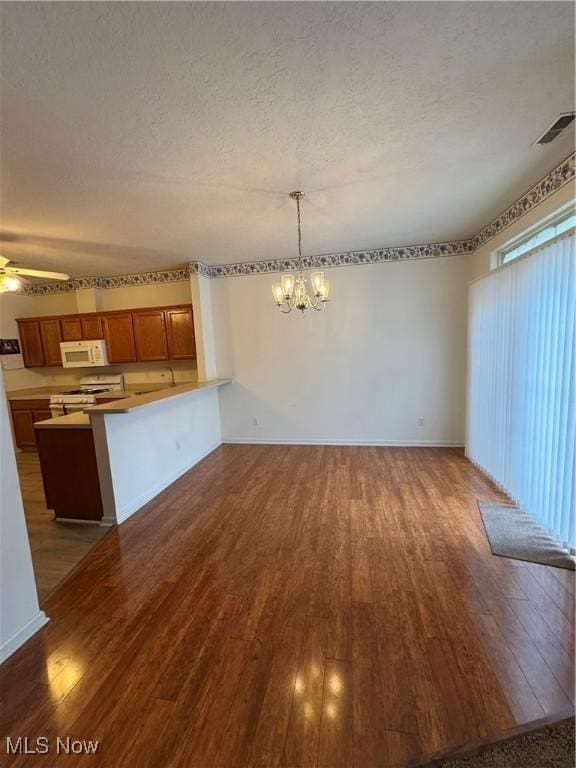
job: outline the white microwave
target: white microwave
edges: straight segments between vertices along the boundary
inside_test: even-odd
[[[104,366],[108,365],[107,353],[105,340],[101,339],[99,340],[93,340],[61,342],[60,346],[62,358],[62,364],[64,368],[79,367],[91,367]]]

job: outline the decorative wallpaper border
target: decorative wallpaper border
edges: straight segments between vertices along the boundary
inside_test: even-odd
[[[19,292],[29,295],[47,295],[90,288],[105,289],[137,286],[188,280],[191,272],[190,267],[185,268],[107,277],[86,277],[74,278],[65,282],[41,283],[28,286]]]
[[[531,189],[498,216],[471,239],[442,243],[382,248],[306,257],[303,261],[306,269],[368,264],[396,261],[432,258],[472,253],[576,177],[576,153],[572,153]],[[291,271],[298,269],[298,259],[275,260],[217,265],[208,265],[198,261],[191,262],[185,268],[107,277],[83,277],[60,283],[46,283],[27,286],[20,292],[29,295],[45,295],[73,291],[85,288],[95,288],[102,289],[137,286],[188,280],[191,275],[198,275],[208,278],[214,278]]]
[[[188,269],[190,274],[195,274],[209,278],[213,277],[212,271],[214,267],[205,264],[201,262],[195,261],[197,262],[190,262],[188,265]]]
[[[521,218],[529,211],[544,201],[548,197],[574,179],[576,175],[576,152],[572,154],[557,166],[532,188],[485,227],[473,238],[474,251],[493,238],[506,228]]]
[[[361,251],[353,251],[309,257],[303,257],[304,269],[336,267],[351,265],[371,264],[383,262],[420,259],[448,256],[470,253],[473,249],[472,240],[465,240],[443,243],[386,248]],[[235,263],[209,267],[211,278],[291,271],[298,270],[298,259],[293,259]]]

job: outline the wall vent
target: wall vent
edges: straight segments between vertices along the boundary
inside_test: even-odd
[[[534,142],[534,145],[544,145],[552,142],[575,120],[576,114],[575,112],[561,113],[551,126],[543,133],[541,137]]]

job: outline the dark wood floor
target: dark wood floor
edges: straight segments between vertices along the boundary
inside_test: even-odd
[[[77,764],[108,767],[265,768],[375,768],[404,765],[409,759],[494,735],[520,724],[570,710],[573,700],[573,629],[574,573],[492,557],[476,506],[476,498],[496,499],[502,496],[454,449],[223,446],[92,550],[78,571],[44,605],[52,621],[0,669],[2,735],[69,736],[100,741],[99,755],[81,758],[27,757],[3,759],[9,765]]]
[[[109,528],[92,525],[57,522],[54,518],[54,512],[47,509],[44,492],[38,452],[18,452],[16,459],[37,590],[41,604],[71,572],[93,547],[109,532]]]

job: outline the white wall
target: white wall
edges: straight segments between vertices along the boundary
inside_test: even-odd
[[[192,300],[191,295],[190,284],[188,280],[127,287],[103,289],[99,291],[99,311],[111,311],[119,309],[133,309],[142,307],[165,306],[179,304],[190,304]]]
[[[211,380],[217,376],[216,349],[216,344],[214,333],[212,298],[212,281],[208,278],[198,275],[190,275],[190,285],[194,310],[194,322],[197,358],[198,378],[201,381]]]
[[[91,414],[104,508],[104,523],[122,522],[217,447],[221,442],[221,431],[218,392],[217,388],[195,391],[123,414]]]
[[[0,430],[1,434],[0,489],[0,662],[10,655],[47,621],[45,615],[39,608],[24,513],[9,424],[3,383],[0,377]]]
[[[385,444],[464,444],[467,256],[441,258],[329,269],[334,299],[324,313],[281,315],[273,304],[270,285],[279,276],[270,274],[211,280],[218,376],[232,375],[235,383],[221,390],[221,409],[224,441],[380,443]]]

